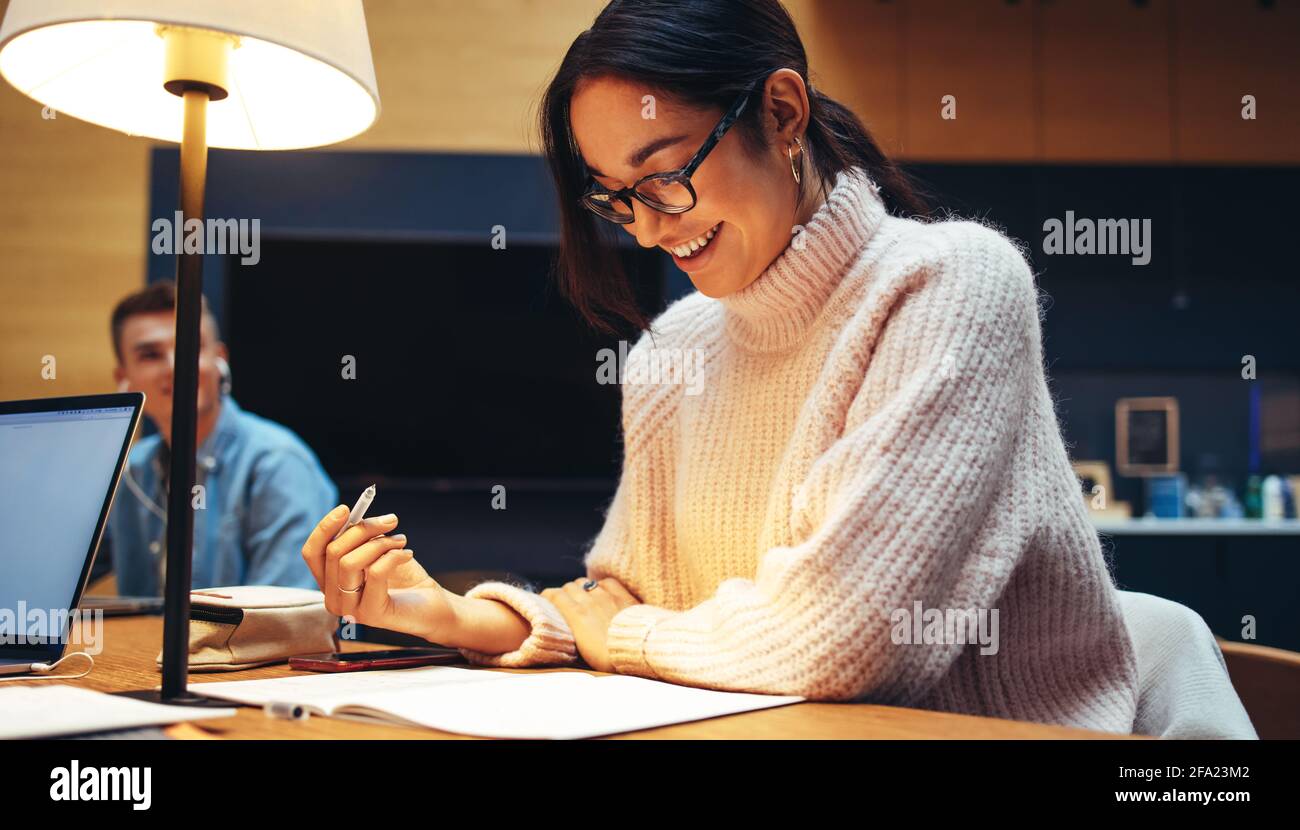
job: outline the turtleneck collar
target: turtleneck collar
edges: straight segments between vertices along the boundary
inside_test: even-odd
[[[728,336],[745,348],[755,351],[778,351],[796,344],[818,316],[852,262],[865,246],[885,216],[886,210],[873,185],[860,167],[838,173],[833,189],[802,231],[794,235],[785,250],[748,286],[719,300],[726,308],[726,329]]]

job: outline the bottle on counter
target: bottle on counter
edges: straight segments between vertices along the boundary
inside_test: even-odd
[[[1246,518],[1256,519],[1262,517],[1262,482],[1259,476],[1253,475],[1248,478],[1246,492],[1243,500]]]
[[[1208,518],[1242,518],[1244,513],[1242,506],[1232,489],[1221,484],[1215,484],[1209,491],[1207,500],[1211,503],[1208,512]]]
[[[1261,490],[1261,517],[1268,520],[1279,520],[1286,517],[1286,513],[1282,482],[1278,475],[1268,475],[1263,482]]]

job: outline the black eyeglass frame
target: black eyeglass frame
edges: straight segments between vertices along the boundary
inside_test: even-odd
[[[759,82],[754,82],[735,102],[714,128],[691,160],[683,168],[646,175],[629,187],[615,191],[604,187],[593,179],[581,200],[584,206],[600,217],[619,224],[629,224],[635,220],[632,198],[653,209],[668,214],[680,214],[693,209],[698,199],[690,178],[726,133],[742,115]],[[646,197],[638,191],[639,186],[650,180],[660,180],[670,183],[681,183],[691,196],[691,204],[684,207],[661,205]],[[621,201],[628,207],[629,214],[625,217],[602,212],[602,206],[611,205],[615,199]],[[598,196],[601,201],[595,201]]]

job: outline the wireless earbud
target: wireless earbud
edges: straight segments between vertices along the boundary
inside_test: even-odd
[[[232,375],[230,367],[227,361],[221,357],[216,357],[215,362],[221,377],[221,386],[220,391],[223,396],[227,396],[230,394],[232,385]]]
[[[129,380],[124,378],[119,383],[117,389],[118,392],[126,392],[130,390],[130,384]]]

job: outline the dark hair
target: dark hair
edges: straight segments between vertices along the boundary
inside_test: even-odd
[[[125,323],[130,317],[143,314],[174,310],[176,306],[176,289],[174,281],[167,280],[151,283],[144,288],[125,297],[119,301],[112,312],[110,329],[115,353],[120,364],[122,362],[121,335]],[[203,315],[212,326],[213,334],[219,338],[217,322],[207,306],[206,298],[203,298]]]
[[[624,273],[608,223],[579,203],[587,180],[584,164],[570,130],[569,101],[580,80],[602,76],[614,76],[641,82],[678,102],[724,110],[747,88],[761,99],[764,86],[755,82],[782,68],[791,68],[802,76],[810,99],[810,116],[805,139],[817,176],[804,176],[799,189],[810,179],[834,183],[837,174],[851,167],[863,167],[881,189],[882,199],[892,213],[928,214],[927,206],[904,173],[879,148],[859,119],[851,111],[809,84],[806,52],[794,23],[779,0],[612,0],[570,47],[542,99],[540,117],[544,151],[560,199],[561,237],[556,273],[559,290],[593,327],[615,334],[620,323],[646,329],[650,323],[636,301],[636,292]],[[766,148],[760,107],[750,105],[736,125],[749,149]]]

